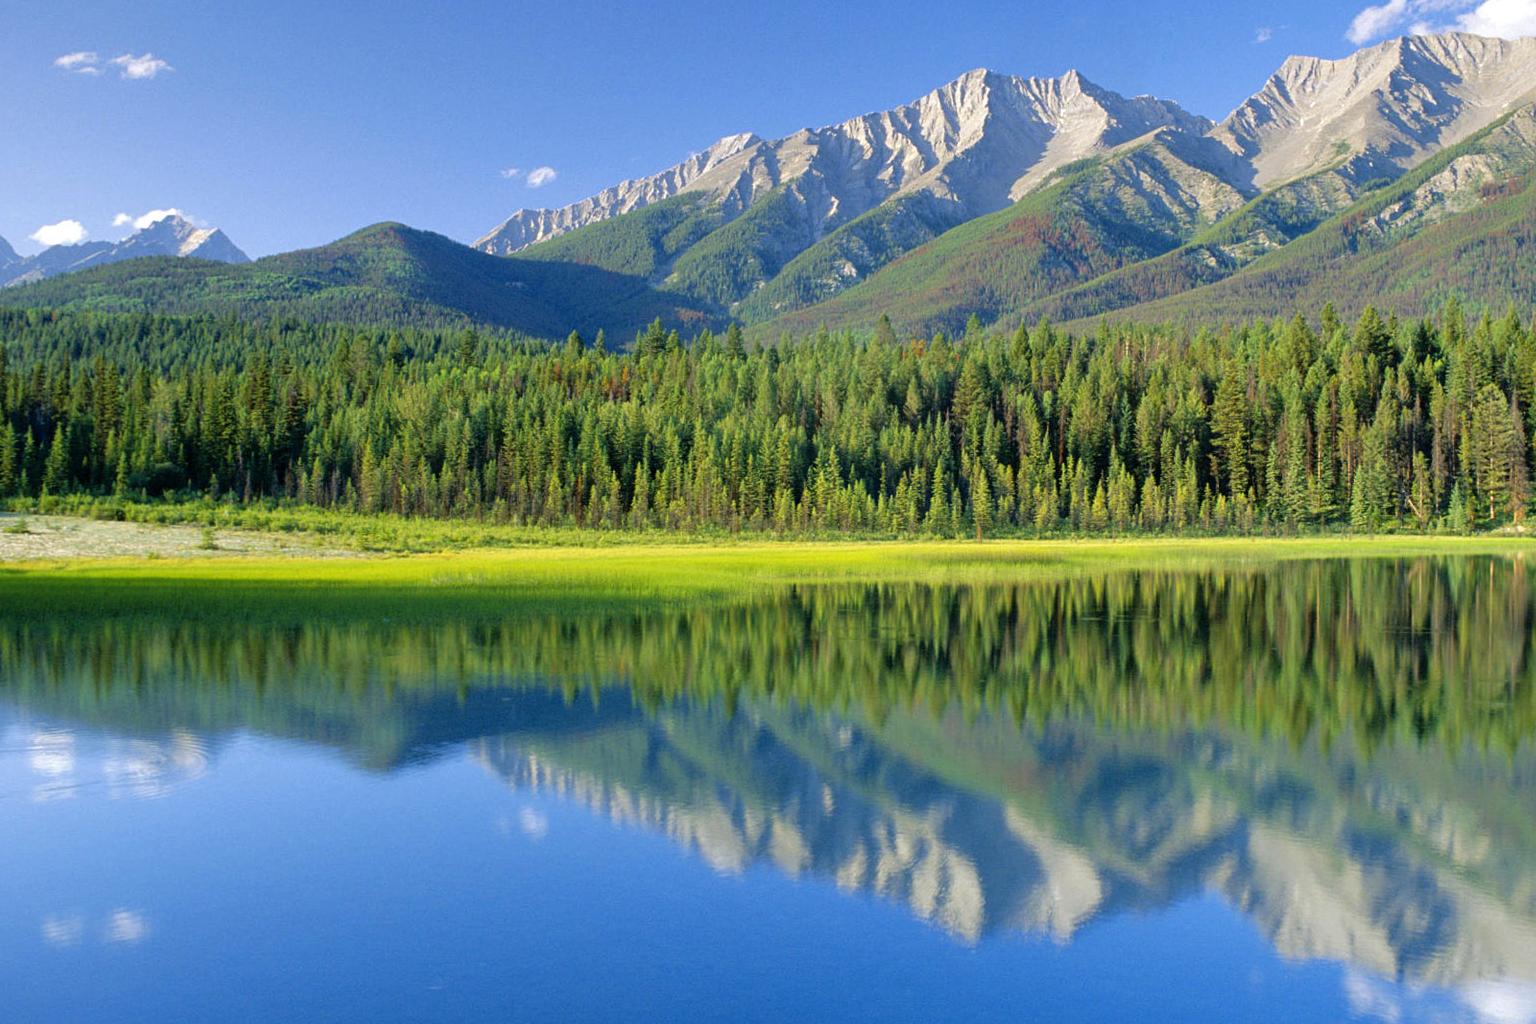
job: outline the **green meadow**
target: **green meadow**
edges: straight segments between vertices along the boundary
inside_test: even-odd
[[[844,583],[988,584],[1125,571],[1258,566],[1283,560],[1488,555],[1523,559],[1536,545],[1526,538],[1385,536],[1256,540],[1235,538],[1064,541],[928,542],[866,542],[618,543],[601,547],[557,546],[466,550],[400,555],[74,559],[14,563],[0,567],[0,609],[11,617],[149,614],[198,618],[231,616],[272,622],[374,616],[408,621],[453,616],[488,618],[513,614],[744,599],[784,586]]]

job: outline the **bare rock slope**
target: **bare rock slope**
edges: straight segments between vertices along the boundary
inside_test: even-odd
[[[907,293],[915,279],[948,304],[916,316],[911,325],[943,326],[968,312],[1002,312],[1005,305],[964,283],[986,274],[1005,232],[972,231],[983,252],[967,251],[963,235],[937,252],[927,243],[1047,191],[1092,161],[1097,177],[1029,210],[1027,237],[1073,233],[1072,224],[1093,225],[1093,258],[1058,259],[1049,253],[1004,258],[1026,267],[1042,259],[1059,272],[1042,285],[1051,290],[1075,289],[1108,270],[1123,277],[1148,258],[1191,261],[1179,244],[1200,242],[1198,272],[1153,275],[1183,288],[1219,278],[1304,235],[1363,196],[1536,99],[1536,39],[1504,40],[1453,33],[1391,40],[1336,60],[1293,56],[1253,95],[1217,125],[1153,97],[1126,98],[1071,72],[1056,78],[1022,78],[975,70],[909,104],[771,141],[752,134],[731,135],[658,175],[624,182],[560,210],[520,210],[474,244],[485,252],[509,256],[540,245],[534,254],[647,277],[752,324],[792,315],[797,322],[866,314],[890,288],[877,283],[891,275]],[[1073,311],[1086,315],[1154,297],[1142,284],[1092,291]],[[934,265],[948,260],[957,268],[950,283]],[[902,268],[907,260],[922,260],[922,271]]]

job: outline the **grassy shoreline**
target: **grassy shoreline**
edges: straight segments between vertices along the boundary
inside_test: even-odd
[[[33,616],[149,613],[194,617],[248,615],[280,620],[326,616],[415,618],[457,614],[472,617],[747,597],[776,586],[845,583],[993,584],[1080,573],[1239,567],[1299,559],[1494,555],[1523,559],[1536,551],[1536,540],[1517,537],[1393,537],[1044,540],[956,541],[761,541],[619,544],[602,547],[562,546],[484,549],[356,558],[317,557],[304,554],[163,558],[70,558],[0,564],[0,615]]]

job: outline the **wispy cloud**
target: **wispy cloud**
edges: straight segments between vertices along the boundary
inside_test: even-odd
[[[1412,16],[1409,7],[1409,0],[1389,0],[1385,3],[1365,8],[1355,15],[1346,34],[1346,38],[1357,46],[1386,35],[1405,22]]]
[[[502,169],[499,173],[502,178],[510,180],[515,179],[521,174],[521,169],[515,166]]]
[[[142,912],[124,908],[120,908],[113,911],[107,919],[103,931],[103,938],[110,943],[133,945],[143,941],[150,935],[150,924]]]
[[[137,230],[143,230],[160,221],[170,217],[179,217],[194,224],[200,223],[197,219],[184,211],[177,208],[165,208],[152,210],[137,216],[123,212],[117,213],[112,222],[114,227],[123,227],[131,225]]]
[[[53,66],[67,72],[88,75],[99,75],[101,72],[99,55],[93,51],[78,51],[57,57],[53,62]]]
[[[89,235],[81,221],[73,219],[65,219],[53,224],[43,225],[29,236],[34,241],[45,246],[66,245],[78,244]]]
[[[526,179],[526,184],[532,188],[539,188],[557,179],[557,171],[551,166],[539,166],[529,172]]]
[[[1536,35],[1536,0],[1398,0],[1386,0],[1386,2],[1364,8],[1354,15],[1345,38],[1358,46],[1396,33],[1425,34],[1456,31],[1507,38]]]
[[[104,62],[96,51],[77,51],[57,57],[53,62],[54,67],[70,73],[98,76],[108,67],[117,67],[121,78],[128,80],[149,80],[174,69],[167,61],[147,52],[136,56],[130,53],[123,54]]]
[[[163,72],[174,71],[173,67],[166,61],[147,52],[142,55],[123,54],[112,59],[110,63],[120,69],[121,77],[130,80],[144,80],[153,79]]]
[[[1272,27],[1265,26],[1260,28],[1256,31],[1255,38],[1255,43],[1261,45],[1270,42],[1274,35],[1274,31]]]

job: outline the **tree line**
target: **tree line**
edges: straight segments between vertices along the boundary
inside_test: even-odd
[[[0,312],[0,496],[213,497],[239,503],[282,501],[349,510],[580,527],[948,536],[1120,532],[1468,529],[1522,521],[1530,506],[1536,334],[1516,313],[1470,320],[1453,300],[1432,318],[1397,321],[1368,308],[1351,324],[1332,310],[1219,328],[1104,324],[1092,333],[1068,333],[1043,322],[1008,332],[970,324],[961,336],[900,339],[884,318],[868,336],[823,331],[773,346],[748,345],[738,328],[685,340],[654,323],[627,351],[611,351],[602,336],[547,346],[469,332],[410,332],[171,318]]]

